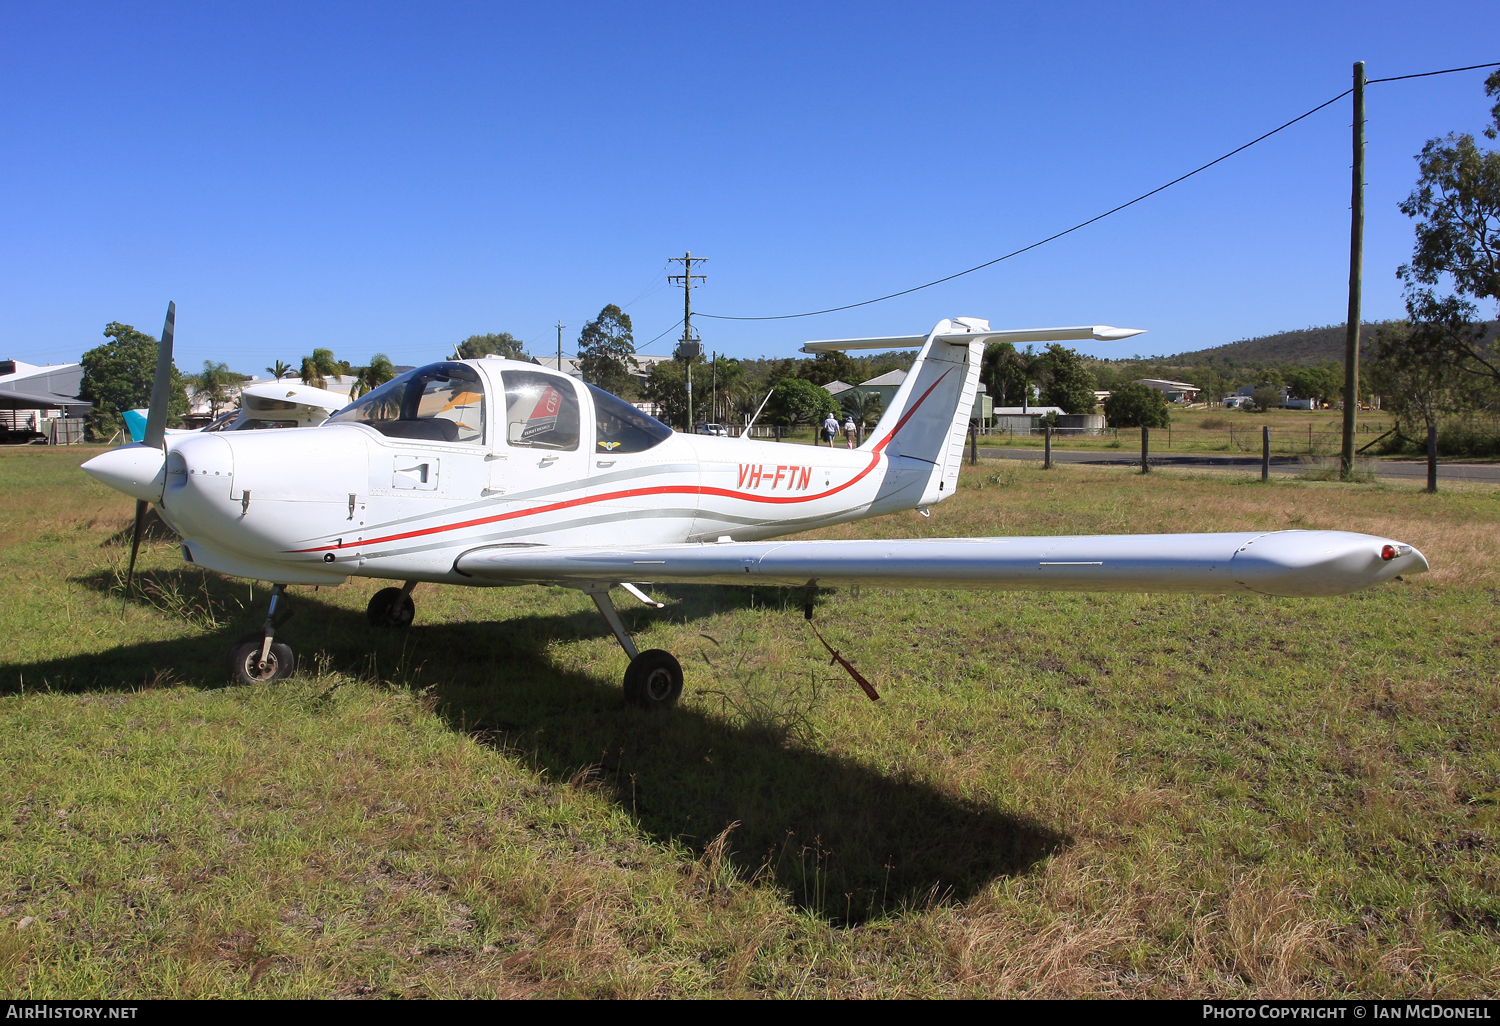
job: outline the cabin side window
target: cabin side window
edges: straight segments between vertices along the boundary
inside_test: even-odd
[[[505,392],[506,410],[505,440],[509,446],[575,452],[579,448],[580,425],[580,410],[576,392],[570,380],[546,373],[506,370],[502,372]]]
[[[645,451],[659,444],[672,434],[671,428],[614,395],[590,384],[589,391],[594,401],[596,430],[595,453],[633,453]]]

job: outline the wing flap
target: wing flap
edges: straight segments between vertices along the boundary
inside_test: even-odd
[[[1346,532],[1280,532],[1262,533],[714,543],[635,547],[495,547],[472,550],[457,559],[455,569],[480,581],[502,584],[694,583],[756,585],[863,585],[899,588],[1225,593],[1252,591],[1280,595],[1329,595],[1359,590],[1401,573],[1420,573],[1428,567],[1420,553],[1409,547],[1393,559],[1382,559],[1382,546],[1400,543]]]

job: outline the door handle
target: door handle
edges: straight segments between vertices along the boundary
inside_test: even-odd
[[[556,456],[545,456],[538,463],[538,467],[548,467],[559,458]]]
[[[605,468],[612,467],[616,461],[612,460],[607,461],[596,461],[596,467],[601,468]]]

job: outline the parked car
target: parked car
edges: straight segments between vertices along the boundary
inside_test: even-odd
[[[724,426],[716,423],[699,424],[698,433],[707,435],[718,436],[727,436],[728,432]]]

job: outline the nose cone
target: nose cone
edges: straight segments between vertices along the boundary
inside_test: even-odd
[[[162,449],[140,444],[132,444],[105,452],[82,465],[81,469],[100,482],[137,500],[161,502],[165,483],[166,456]]]

